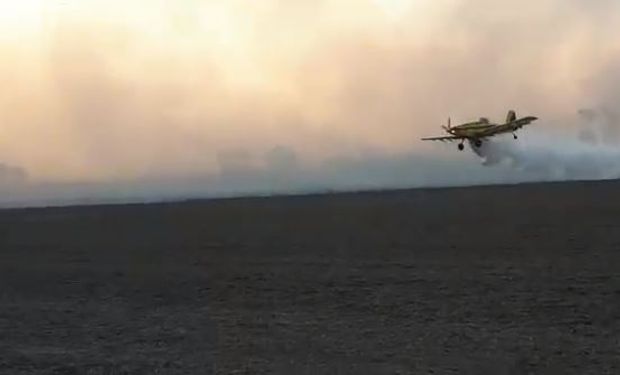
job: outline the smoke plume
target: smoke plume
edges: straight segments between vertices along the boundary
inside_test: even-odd
[[[483,0],[292,0],[206,0],[202,1],[120,0],[0,1],[0,83],[0,161],[15,168],[0,169],[3,205],[18,205],[102,201],[150,200],[257,193],[265,194],[325,190],[456,185],[543,180],[617,177],[618,115],[614,112],[620,95],[620,63],[615,30],[620,18],[620,4],[614,1],[544,0],[535,3]],[[456,122],[486,116],[499,121],[509,108],[542,119],[520,132],[520,140],[493,139],[475,153],[459,153],[454,147],[420,141],[420,137],[439,135],[448,115]]]
[[[518,141],[513,140],[511,136],[503,136],[488,140],[480,148],[470,143],[470,148],[480,157],[483,165],[488,166],[501,166],[505,168],[511,168],[517,173],[539,180],[558,180],[609,179],[620,178],[620,148],[617,143],[618,123],[614,115],[606,111],[598,111],[590,109],[579,110],[580,120],[575,129],[567,125],[560,127],[555,127],[556,131],[532,129],[525,131]]]

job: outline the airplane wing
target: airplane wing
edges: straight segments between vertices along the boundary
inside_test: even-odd
[[[441,142],[450,141],[455,141],[462,140],[466,139],[466,137],[452,136],[441,136],[439,137],[433,137],[423,138],[420,140],[427,141],[443,141]]]

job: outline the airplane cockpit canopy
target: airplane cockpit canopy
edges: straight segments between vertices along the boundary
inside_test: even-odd
[[[489,122],[489,119],[485,117],[480,117],[479,122],[486,124],[490,123]]]

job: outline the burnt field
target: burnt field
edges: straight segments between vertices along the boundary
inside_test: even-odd
[[[576,183],[440,189],[183,202],[178,203],[11,210],[0,211],[0,374],[451,374],[618,374],[620,367],[620,182]]]

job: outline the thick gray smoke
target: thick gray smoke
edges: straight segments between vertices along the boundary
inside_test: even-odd
[[[6,6],[20,17],[0,17],[0,82],[0,162],[21,167],[0,168],[1,205],[23,205],[164,200],[212,196],[501,183],[547,180],[617,178],[618,174],[619,115],[613,111],[620,96],[620,78],[616,28],[620,20],[620,3],[611,1],[543,0],[536,2],[481,0],[295,0],[232,0],[157,2],[147,0],[71,1],[49,2],[46,19],[35,6]],[[458,152],[453,145],[420,142],[418,138],[443,134],[439,125],[448,115],[465,120],[479,116],[497,117],[509,108],[542,118],[513,141],[511,137],[490,140],[478,153]]]
[[[571,180],[620,178],[620,148],[618,144],[618,124],[616,116],[608,110],[584,109],[578,112],[579,118],[572,128],[569,123],[561,127],[546,128],[544,120],[534,124],[519,133],[520,137],[517,141],[509,135],[488,140],[479,148],[470,144],[471,149],[480,157],[483,165],[498,168],[511,169],[523,179],[544,180]]]

